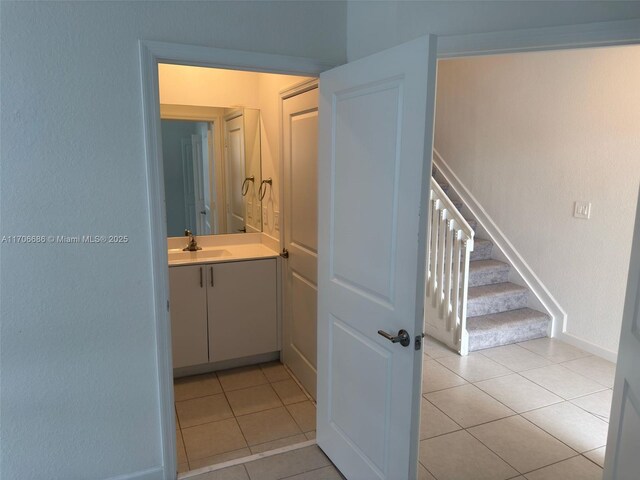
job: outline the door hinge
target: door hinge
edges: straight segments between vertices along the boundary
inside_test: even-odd
[[[171,301],[167,300],[167,310],[169,313],[170,309],[170,302]]]
[[[287,259],[285,258],[289,258],[289,253],[287,249],[285,248],[283,248],[282,252],[280,254],[281,257]]]
[[[415,350],[417,351],[421,350],[422,346],[422,340],[425,334],[424,333],[417,335],[415,338]]]

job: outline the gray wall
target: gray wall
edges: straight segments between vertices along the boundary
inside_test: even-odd
[[[206,132],[206,123],[189,121],[162,120],[162,144],[167,224],[167,236],[182,236],[187,225],[187,220],[185,216],[184,186],[182,156],[182,139],[193,134],[201,134],[203,124]],[[195,233],[195,226],[190,227]]]
[[[149,215],[146,188],[138,40],[145,39],[311,57],[332,63],[343,63],[346,56],[346,4],[325,2],[69,2],[0,2],[1,138],[1,235],[38,234],[48,235],[121,234],[130,236],[127,245],[1,245],[0,295],[1,341],[0,476],[3,480],[106,478],[161,467],[161,457],[155,334],[152,299]]]
[[[622,20],[640,17],[640,1],[556,1],[552,2],[530,1],[432,1],[398,2],[385,1],[375,2],[348,1],[348,38],[347,57],[352,60],[430,33],[438,35],[455,35],[499,31]]]

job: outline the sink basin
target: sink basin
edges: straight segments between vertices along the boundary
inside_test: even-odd
[[[227,250],[218,248],[213,249],[211,248],[206,248],[194,252],[188,251],[184,251],[181,249],[168,249],[168,259],[170,262],[183,261],[205,261],[209,259],[213,259],[223,257],[230,257],[232,253]]]

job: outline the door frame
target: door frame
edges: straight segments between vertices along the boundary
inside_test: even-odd
[[[160,124],[160,107],[158,75],[158,64],[163,63],[270,73],[297,75],[307,77],[318,77],[321,72],[336,66],[319,60],[297,57],[222,49],[199,46],[140,40],[139,47],[147,186],[147,196],[149,213],[151,270],[155,327],[157,372],[158,376],[163,478],[169,480],[176,479],[176,448],[174,408],[173,376],[169,306],[168,262],[162,150]]]
[[[156,41],[138,40],[139,49],[148,207],[149,213],[151,267],[160,417],[163,476],[166,480],[176,479],[176,451],[171,340],[169,309],[168,257],[166,242],[166,219],[162,151],[160,129],[160,109],[158,77],[158,64],[163,63],[313,77],[337,65],[316,59]],[[547,50],[630,45],[640,43],[640,19],[624,21],[518,30],[477,34],[438,37],[438,58],[447,58]]]
[[[315,88],[319,88],[319,78],[314,78],[309,80],[305,80],[279,91],[279,105],[278,109],[279,125],[279,144],[280,158],[278,162],[279,168],[279,185],[284,186],[284,159],[282,154],[284,146],[283,129],[283,106],[286,99],[306,92]],[[285,243],[283,235],[285,219],[283,217],[284,202],[285,198],[284,190],[281,186],[278,197],[279,205],[279,226],[278,230],[280,233],[280,249],[285,248]]]
[[[279,144],[280,157],[278,162],[279,170],[278,179],[279,177],[279,212],[278,227],[280,251],[283,252],[286,247],[285,230],[286,223],[285,208],[285,182],[284,147],[285,149],[283,116],[284,110],[284,101],[290,98],[307,92],[314,89],[319,89],[319,78],[312,78],[300,82],[286,88],[278,92],[279,100],[278,112]],[[289,318],[288,306],[286,300],[289,293],[288,276],[288,263],[282,262],[279,274],[279,280],[282,287],[280,296],[281,326],[280,330],[281,340],[280,344],[282,355],[286,356],[284,352],[285,336],[285,331]]]

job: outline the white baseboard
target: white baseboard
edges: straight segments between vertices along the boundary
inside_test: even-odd
[[[542,306],[551,319],[551,326],[549,335],[556,338],[566,330],[567,314],[555,299],[550,292],[522,257],[493,220],[446,163],[434,147],[433,162],[440,173],[472,214],[494,245],[498,248]]]
[[[164,471],[163,467],[155,467],[150,469],[149,469],[131,473],[119,475],[114,477],[111,477],[107,480],[161,480],[165,478]]]
[[[213,372],[220,370],[224,370],[274,361],[280,359],[280,350],[272,352],[234,359],[215,362],[192,366],[176,368],[173,371],[173,378],[178,378],[187,376],[198,375]]]
[[[556,338],[568,344],[611,362],[616,363],[617,361],[617,352],[611,351],[574,336],[565,332],[561,332]]]

